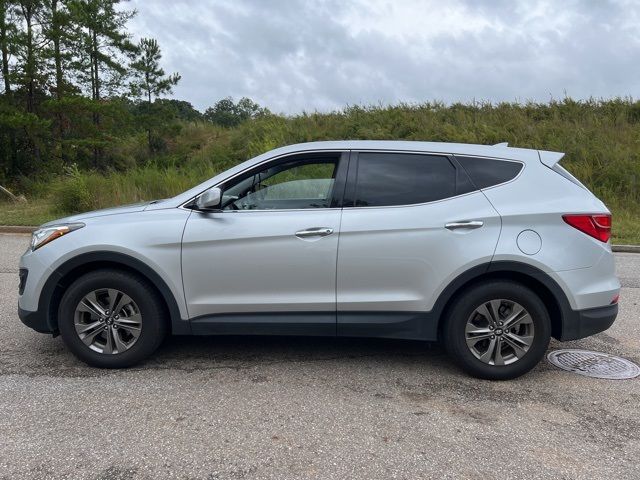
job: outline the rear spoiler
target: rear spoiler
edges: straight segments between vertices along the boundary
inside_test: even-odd
[[[540,161],[545,165],[550,168],[552,168],[563,158],[565,154],[560,152],[555,152],[539,150],[538,153],[539,153]]]

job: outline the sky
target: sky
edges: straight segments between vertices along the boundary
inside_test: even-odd
[[[478,101],[547,101],[569,96],[575,99],[622,97],[640,98],[640,0],[233,0],[133,0],[126,5],[139,11],[128,26],[136,39],[147,35],[158,39],[163,53],[162,65],[167,73],[178,72],[183,76],[172,97],[188,101],[201,111],[225,96],[237,99],[246,96],[277,113],[326,112],[357,104],[388,104],[440,101],[447,103]]]

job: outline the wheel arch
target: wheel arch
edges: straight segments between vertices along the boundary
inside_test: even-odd
[[[454,279],[444,290],[434,305],[434,309],[438,317],[438,337],[439,337],[449,308],[464,291],[475,284],[490,280],[508,280],[517,282],[528,287],[538,294],[548,310],[552,327],[552,336],[557,339],[562,339],[565,320],[571,316],[572,310],[565,293],[555,280],[543,271],[533,266],[524,263],[512,261],[498,261],[480,265],[472,268]]]
[[[177,302],[171,290],[161,276],[150,267],[140,260],[122,253],[107,251],[97,251],[83,254],[68,260],[56,268],[44,284],[37,309],[45,314],[50,331],[57,333],[58,329],[57,322],[58,308],[63,295],[70,284],[81,275],[98,269],[111,268],[131,272],[145,279],[160,295],[163,301],[170,320],[171,332],[175,334],[190,334],[189,322],[182,320]]]

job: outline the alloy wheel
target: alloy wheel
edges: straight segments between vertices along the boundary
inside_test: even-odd
[[[127,294],[115,289],[104,288],[92,291],[84,296],[75,309],[74,320],[75,330],[82,342],[92,350],[104,354],[117,354],[122,353],[132,347],[139,338],[142,327],[142,315],[136,303]]]
[[[521,305],[513,301],[505,299],[494,299],[481,304],[470,314],[465,327],[465,336],[467,346],[474,356],[486,364],[498,366],[508,365],[516,362],[525,355],[533,343],[535,331],[533,320],[527,310]]]

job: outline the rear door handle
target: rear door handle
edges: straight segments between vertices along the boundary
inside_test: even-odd
[[[300,238],[319,237],[323,237],[329,235],[333,233],[333,229],[326,227],[314,227],[310,228],[296,232],[295,235]]]
[[[463,229],[474,229],[482,227],[484,223],[483,221],[473,220],[475,221],[467,221],[453,222],[445,224],[445,228],[450,230]]]

